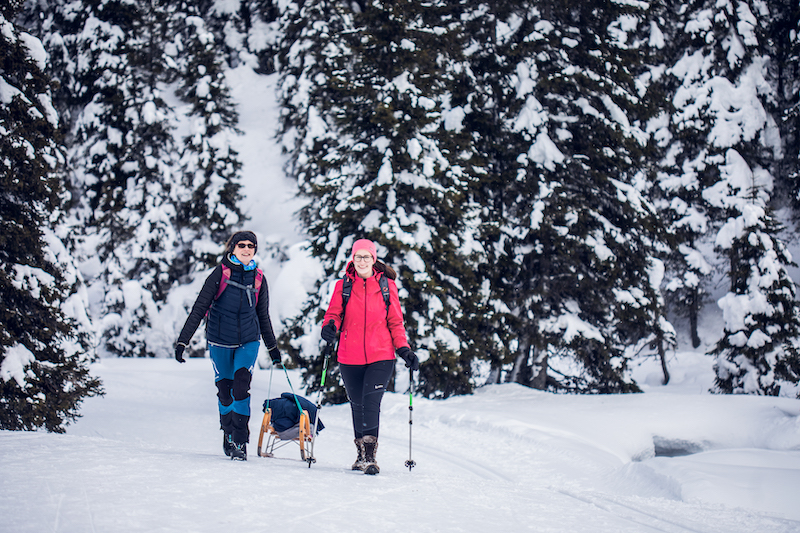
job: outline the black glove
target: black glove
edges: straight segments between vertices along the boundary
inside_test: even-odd
[[[177,343],[175,349],[175,358],[178,362],[182,363],[186,363],[183,357],[183,354],[187,346],[181,343]]]
[[[413,371],[419,370],[419,360],[415,353],[408,347],[403,346],[397,350],[397,355],[402,358],[405,362],[405,366]]]
[[[271,349],[268,350],[268,352],[274,365],[279,365],[281,362],[281,354],[278,347],[276,346]]]
[[[323,326],[321,335],[323,340],[327,342],[328,344],[332,344],[335,340],[337,331],[333,320],[331,319],[328,324]]]

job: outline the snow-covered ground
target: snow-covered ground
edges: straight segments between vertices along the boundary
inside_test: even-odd
[[[510,384],[480,388],[474,395],[434,401],[413,397],[412,471],[404,467],[409,455],[409,395],[389,392],[383,403],[378,477],[349,471],[354,455],[348,405],[324,406],[320,416],[326,426],[316,441],[316,463],[310,468],[302,461],[296,444],[279,450],[274,458],[259,458],[255,452],[263,400],[290,390],[283,371],[255,370],[249,461],[233,463],[222,454],[212,370],[208,360],[192,359],[182,366],[173,360],[105,359],[91,367],[103,380],[107,396],[85,400],[82,418],[63,435],[40,432],[0,432],[0,531],[15,532],[265,532],[342,531],[431,532],[520,531],[553,532],[800,532],[800,402],[791,399],[711,395],[704,392],[711,379],[710,365],[704,357],[685,352],[673,361],[673,383],[666,387],[651,385],[644,394],[611,396],[552,395]],[[636,371],[642,383],[657,382],[657,368],[649,363]],[[290,371],[295,390],[299,390],[299,373]],[[397,382],[401,388],[408,375],[400,371]]]

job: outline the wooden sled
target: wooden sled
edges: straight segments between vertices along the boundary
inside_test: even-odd
[[[314,462],[311,451],[313,438],[309,415],[307,410],[303,410],[297,425],[284,431],[279,432],[272,426],[271,421],[272,409],[269,408],[264,411],[258,442],[258,448],[257,452],[259,457],[273,457],[275,451],[293,442],[299,445],[301,459],[309,463]]]

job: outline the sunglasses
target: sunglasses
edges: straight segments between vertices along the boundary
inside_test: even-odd
[[[255,249],[257,247],[255,244],[249,243],[240,243],[242,242],[236,244],[236,246],[241,249],[247,248],[251,249]]]

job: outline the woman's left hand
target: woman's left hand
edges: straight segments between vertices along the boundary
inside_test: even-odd
[[[419,370],[419,360],[415,353],[408,347],[403,346],[397,350],[397,355],[402,358],[405,362],[405,366],[413,371]]]
[[[274,365],[277,365],[281,363],[281,354],[279,348],[276,346],[269,350],[268,350],[271,360]]]

